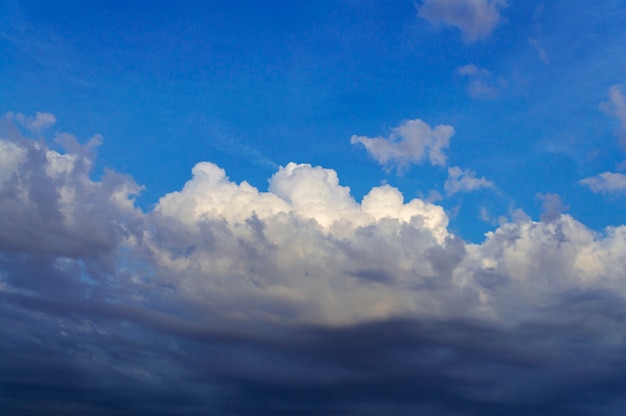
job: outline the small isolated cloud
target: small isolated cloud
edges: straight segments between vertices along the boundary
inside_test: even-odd
[[[439,125],[432,129],[427,123],[419,119],[405,121],[393,130],[387,138],[381,137],[369,138],[369,137],[353,135],[350,140],[352,144],[362,144],[375,159],[388,170],[396,167],[399,172],[413,164],[420,164],[427,159],[432,165],[445,166],[447,161],[446,155],[442,151],[448,147],[450,139],[454,133],[453,127],[448,125]]]
[[[600,104],[600,109],[609,115],[617,118],[621,122],[620,143],[624,149],[626,146],[626,98],[622,92],[623,85],[614,85],[609,90],[609,100],[605,101]]]
[[[605,172],[598,175],[580,180],[579,184],[587,186],[595,193],[618,194],[626,193],[626,175],[619,173]]]
[[[474,64],[468,64],[457,68],[456,72],[460,75],[472,76],[483,75],[490,75],[489,71],[483,68],[479,67]]]
[[[461,76],[467,77],[468,81],[467,91],[470,96],[475,99],[493,99],[498,96],[500,88],[507,84],[503,79],[496,80],[492,74],[487,69],[479,67],[473,64],[467,64],[456,69],[456,73]]]
[[[483,177],[479,178],[476,177],[476,173],[468,169],[464,170],[458,167],[450,167],[448,170],[448,178],[445,183],[444,188],[446,192],[449,196],[459,192],[470,192],[485,188],[493,188],[495,187],[494,183],[488,180]]]
[[[502,19],[499,12],[509,4],[504,0],[424,0],[422,4],[418,9],[419,16],[427,20],[435,26],[443,25],[457,27],[462,33],[464,41],[471,42],[487,38],[495,29]]]
[[[528,43],[535,48],[537,52],[540,59],[547,65],[550,63],[549,55],[546,51],[541,45],[538,40],[530,38],[529,37],[528,42]]]

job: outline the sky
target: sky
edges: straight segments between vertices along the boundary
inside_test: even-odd
[[[0,415],[393,415],[624,415],[626,408],[626,9],[624,1],[540,0],[343,0],[297,1],[125,2],[0,0]]]

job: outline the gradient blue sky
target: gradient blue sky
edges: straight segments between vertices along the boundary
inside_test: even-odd
[[[127,2],[0,0],[0,414],[127,415],[434,415],[624,415],[626,411],[626,21],[624,1],[418,0]]]

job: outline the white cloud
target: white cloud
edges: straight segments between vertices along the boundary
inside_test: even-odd
[[[50,127],[56,123],[56,118],[53,114],[42,112],[36,112],[36,116],[27,116],[21,113],[15,113],[9,112],[3,117],[8,120],[13,120],[32,132],[40,132],[40,131]]]
[[[605,172],[598,175],[581,180],[579,183],[588,187],[595,193],[612,193],[617,194],[626,192],[626,175],[619,173]]]
[[[439,125],[432,129],[427,123],[419,119],[405,121],[399,126],[393,129],[391,133],[387,138],[381,137],[372,138],[354,135],[350,138],[352,144],[361,143],[366,149],[380,164],[389,169],[395,167],[400,171],[413,164],[421,164],[426,158],[432,165],[445,166],[447,159],[443,151],[448,148],[450,139],[454,133],[453,127],[448,125]]]
[[[493,32],[502,19],[499,12],[507,6],[506,0],[424,0],[418,10],[419,16],[427,20],[436,26],[440,25],[453,26],[459,28],[463,34],[464,41],[472,42],[486,38]]]
[[[177,313],[182,310],[227,323],[248,322],[314,323],[324,325],[349,324],[398,316],[491,319],[508,321],[537,312],[537,305],[553,303],[565,291],[581,287],[593,287],[625,296],[626,261],[625,227],[609,228],[602,234],[594,233],[565,213],[559,197],[543,194],[544,212],[540,223],[518,214],[512,222],[504,222],[481,244],[468,244],[448,232],[448,218],[441,207],[416,198],[405,203],[403,193],[388,185],[374,188],[358,203],[332,170],[291,162],[273,175],[266,193],[246,183],[234,184],[220,167],[205,161],[193,167],[193,176],[180,191],[164,195],[152,211],[145,213],[135,208],[131,195],[139,190],[131,178],[109,172],[100,182],[88,178],[93,152],[65,137],[61,140],[74,151],[57,152],[34,140],[1,140],[0,156],[15,163],[2,165],[0,246],[6,252],[45,256],[46,261],[25,264],[21,256],[3,257],[2,291],[26,290],[46,296],[52,290],[70,291],[77,298],[98,290],[104,299]],[[448,195],[493,187],[493,183],[469,170],[451,166],[445,188]],[[45,273],[28,269],[37,263]],[[37,276],[50,275],[48,283]]]
[[[443,186],[448,195],[452,195],[459,192],[470,192],[485,188],[493,188],[495,187],[494,183],[488,180],[483,177],[479,178],[476,177],[476,173],[468,169],[464,170],[458,167],[450,167],[448,170],[448,178]]]
[[[144,235],[143,243],[150,254],[146,261],[154,265],[159,280],[165,284],[176,284],[181,294],[206,307],[220,306],[220,314],[272,319],[295,319],[299,321],[344,323],[367,318],[384,317],[413,309],[417,300],[407,296],[399,286],[372,284],[372,277],[383,272],[386,281],[409,285],[412,265],[419,257],[423,263],[420,274],[435,274],[426,257],[427,247],[445,245],[448,237],[446,215],[441,207],[416,199],[405,203],[399,190],[386,185],[372,189],[359,204],[349,195],[349,189],[340,185],[335,171],[303,164],[290,163],[271,178],[268,192],[260,192],[246,183],[237,185],[227,179],[223,170],[204,161],[193,169],[194,176],[181,191],[164,196],[155,209],[150,222],[154,231]],[[412,250],[405,250],[405,244],[409,244]]]

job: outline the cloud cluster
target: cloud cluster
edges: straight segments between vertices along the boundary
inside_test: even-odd
[[[509,5],[505,0],[423,0],[422,4],[418,7],[418,15],[436,26],[443,25],[456,27],[462,32],[464,40],[468,42],[474,42],[488,37],[495,29],[501,21],[500,11]]]
[[[404,121],[400,126],[394,128],[388,138],[381,137],[369,138],[369,137],[353,135],[350,143],[363,145],[376,161],[389,169],[396,167],[400,171],[413,164],[421,164],[426,158],[432,165],[445,166],[447,161],[444,151],[449,145],[450,139],[454,133],[453,127],[448,125],[440,125],[433,128],[420,119]]]
[[[209,162],[198,163],[182,190],[165,195],[147,213],[135,207],[133,195],[140,190],[130,177],[109,171],[96,180],[90,176],[97,138],[83,146],[66,133],[56,136],[66,151],[51,149],[44,141],[27,138],[10,122],[0,136],[0,321],[0,407],[10,414],[198,414],[342,414],[437,415],[622,414],[626,378],[621,370],[626,363],[626,226],[613,227],[597,234],[565,213],[554,196],[544,196],[546,210],[541,222],[522,216],[500,225],[480,244],[467,243],[449,231],[443,208],[416,198],[407,202],[398,190],[387,185],[375,188],[357,202],[331,169],[290,162],[271,177],[267,192],[229,179],[223,169]],[[452,167],[455,191],[486,186],[488,181]]]
[[[607,171],[594,176],[582,179],[577,183],[587,186],[595,193],[610,194],[614,195],[623,193],[626,189],[626,175],[620,173],[610,172]],[[618,119],[620,123],[619,141],[621,146],[626,149],[626,99],[621,91],[622,85],[614,85],[609,90],[609,100],[600,103],[600,109],[609,115]]]

